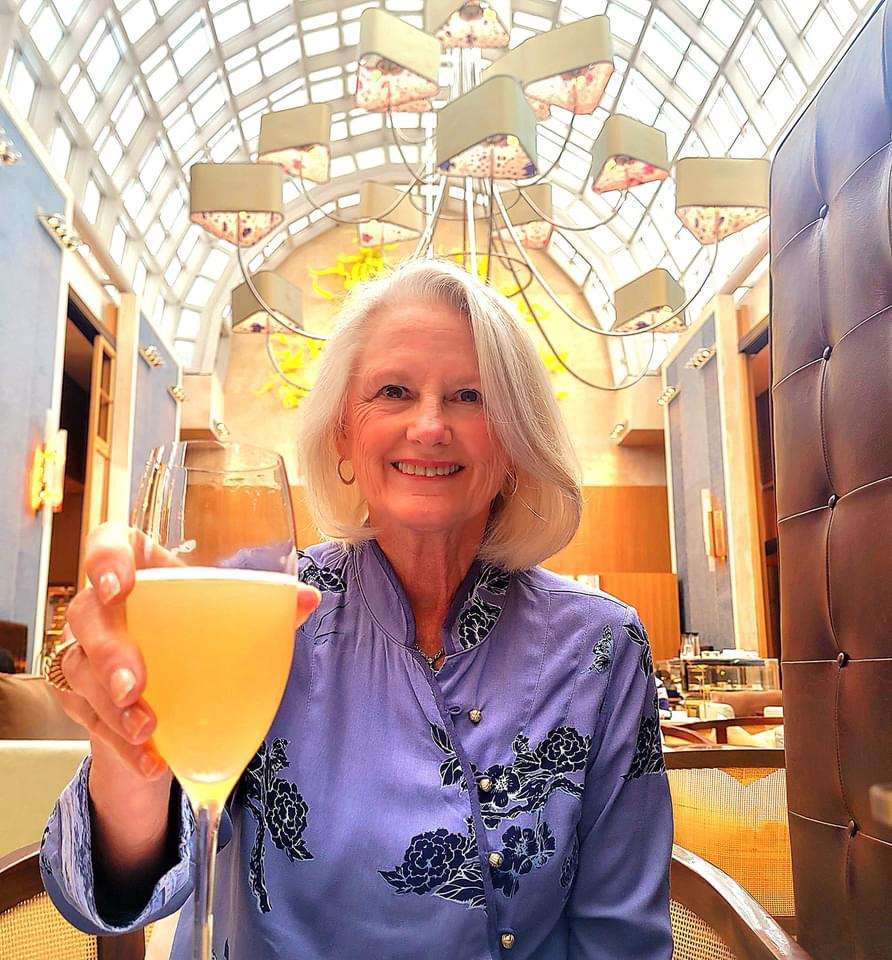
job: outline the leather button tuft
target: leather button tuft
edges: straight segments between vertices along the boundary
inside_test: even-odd
[[[828,204],[823,204],[820,208],[818,213],[820,218],[825,218],[829,210]]]
[[[478,782],[478,786],[481,791],[487,793],[491,792],[493,788],[493,782],[490,778],[486,777],[482,777]]]
[[[826,345],[822,353],[822,357],[825,361],[829,359],[832,353],[832,349],[830,345]]]
[[[844,652],[840,652],[837,657],[837,662],[840,667],[845,667],[849,661],[849,655]]]
[[[494,868],[498,869],[503,864],[503,855],[497,851],[491,851],[488,856],[488,863]]]
[[[838,497],[836,494],[832,494],[828,500],[828,505],[831,509],[835,506],[838,501]]]
[[[858,830],[858,826],[855,820],[851,819],[848,824],[848,832],[850,837],[854,837]]]
[[[469,710],[468,716],[471,722],[475,724],[479,724],[482,721],[483,717],[482,711],[476,707]]]
[[[500,938],[501,946],[506,950],[512,949],[516,943],[516,938],[514,934],[510,932],[503,932]]]

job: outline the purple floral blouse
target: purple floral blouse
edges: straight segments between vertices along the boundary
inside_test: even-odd
[[[414,616],[401,585],[381,548],[373,540],[356,551],[322,543],[300,554],[301,579],[322,590],[322,603],[297,633],[293,668],[278,716],[230,800],[221,832],[214,928],[215,960],[420,960],[671,960],[672,948],[668,906],[668,873],[672,840],[671,806],[662,757],[650,645],[634,608],[538,567],[514,575],[476,560],[456,593],[444,630],[445,664],[434,673],[416,648]],[[191,813],[181,801],[179,861],[161,878],[139,913],[103,917],[97,910],[90,842],[88,757],[50,816],[40,856],[45,885],[57,907],[73,924],[88,932],[123,932],[161,918],[184,905],[172,952],[173,960],[191,957]]]

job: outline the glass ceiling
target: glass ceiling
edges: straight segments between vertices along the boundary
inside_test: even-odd
[[[327,0],[0,0],[0,79],[48,149],[55,168],[71,184],[80,209],[142,300],[142,309],[170,341],[187,369],[211,369],[231,287],[239,281],[233,250],[188,222],[188,168],[193,162],[254,159],[261,113],[314,101],[332,103],[332,180],[313,195],[328,211],[354,206],[362,179],[405,182],[405,168],[381,117],[353,108],[359,17],[367,7],[382,7],[421,28],[424,0],[373,0],[356,4]],[[587,189],[591,145],[609,112],[623,112],[666,131],[670,155],[770,156],[793,116],[869,14],[873,0],[513,0],[512,47],[534,34],[596,13],[609,15],[617,66],[597,113],[576,119],[567,150],[552,175],[556,207],[581,224],[605,215],[609,202]],[[598,315],[606,314],[613,289],[654,266],[666,266],[691,292],[697,288],[711,257],[683,227],[674,212],[674,185],[671,179],[636,188],[609,225],[553,241],[550,253],[581,286]],[[285,182],[286,221],[251,261],[251,268],[274,268],[296,247],[330,225],[301,198],[299,188]],[[712,294],[765,232],[765,221],[721,243],[717,267],[697,302]],[[611,342],[616,379],[647,361],[651,343],[644,337]],[[538,127],[541,162],[550,165],[566,135],[570,114],[553,107],[553,117]],[[418,116],[398,115],[397,122],[408,130],[418,126]],[[407,161],[419,163],[418,148],[402,146]]]

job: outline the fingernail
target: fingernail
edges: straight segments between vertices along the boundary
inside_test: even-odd
[[[147,751],[140,756],[138,763],[140,770],[144,776],[151,778],[158,775],[162,770],[164,766],[163,761],[151,752]]]
[[[112,571],[108,571],[101,576],[99,580],[98,589],[101,601],[106,604],[113,600],[120,592],[121,587],[119,579],[116,573]]]
[[[109,687],[112,698],[116,705],[120,706],[124,706],[129,696],[136,686],[136,678],[132,671],[126,668],[118,668],[112,674],[109,681]]]
[[[129,738],[135,743],[144,742],[150,736],[150,730],[151,718],[141,707],[136,706],[123,710],[121,717],[122,724]]]

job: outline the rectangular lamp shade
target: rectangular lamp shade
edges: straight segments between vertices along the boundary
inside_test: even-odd
[[[448,103],[438,111],[436,150],[438,167],[449,176],[466,176],[513,180],[536,176],[538,163],[536,118],[516,80],[506,76],[497,76],[483,82],[467,93]]]
[[[592,148],[593,161],[591,170],[592,190],[601,193],[626,189],[648,182],[666,179],[669,175],[669,163],[666,136],[664,132],[646,124],[621,114],[613,114],[606,119],[602,129]]]
[[[551,104],[580,115],[593,113],[601,101],[605,89],[614,71],[612,39],[607,16],[594,16],[531,37],[505,54],[485,70],[484,78],[507,74],[519,80],[539,120],[549,116]]]
[[[665,269],[657,268],[646,273],[627,284],[616,289],[614,296],[615,320],[612,329],[619,331],[631,331],[651,326],[669,317],[685,304],[685,292],[678,282]],[[655,332],[668,333],[680,332],[685,329],[684,314],[680,315]]]
[[[258,160],[278,164],[286,175],[298,176],[307,181],[323,183],[329,180],[331,106],[327,103],[319,103],[262,114],[258,147]]]
[[[425,0],[425,31],[435,36],[445,49],[460,47],[484,49],[503,48],[508,46],[511,27],[511,9],[510,0]]]
[[[385,184],[374,182],[366,182],[361,185],[359,210],[361,222],[358,227],[359,241],[361,246],[379,246],[383,244],[401,242],[419,237],[424,227],[424,214],[414,206],[409,196],[405,195],[405,189],[399,189]]]
[[[277,164],[241,162],[237,163],[196,163],[190,167],[190,219],[213,235],[239,246],[250,246],[260,241],[283,221],[283,172]]]
[[[417,113],[419,104],[427,104],[424,109],[430,109],[427,100],[439,92],[440,45],[433,37],[405,22],[399,17],[376,8],[368,8],[361,15],[356,96],[357,105],[375,113],[408,105]]]
[[[551,185],[547,183],[540,183],[521,190],[505,191],[500,195],[510,222],[514,227],[514,233],[520,237],[525,248],[530,249],[542,249],[548,246],[554,227],[549,221],[553,219]],[[500,238],[507,242],[511,239],[510,231],[504,225],[501,215],[498,213],[496,223]],[[543,219],[543,213],[548,219]]]
[[[676,165],[676,214],[701,243],[710,244],[739,231],[768,215],[769,172],[770,162],[766,159],[714,158],[691,158],[679,159]]]
[[[251,279],[261,297],[273,312],[273,319],[279,323],[270,324],[270,317],[255,297],[247,283],[243,283],[233,289],[231,296],[231,320],[233,333],[265,333],[268,328],[279,328],[286,331],[291,327],[302,327],[302,291],[274,271],[261,271],[252,275]]]

